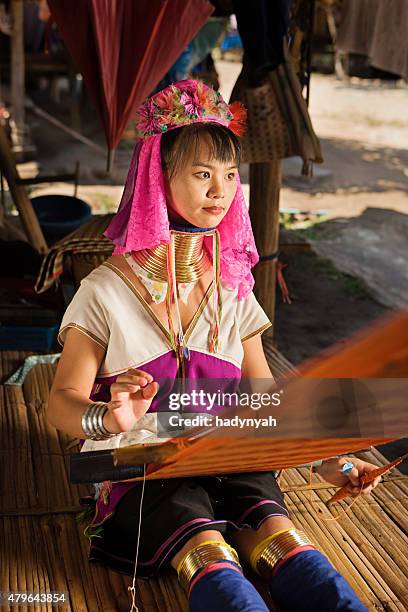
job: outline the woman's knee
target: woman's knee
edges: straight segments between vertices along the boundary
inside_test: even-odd
[[[239,552],[240,557],[251,566],[256,573],[260,574],[269,579],[278,566],[287,559],[298,553],[316,548],[304,532],[296,528],[292,521],[286,517],[268,517],[257,530],[249,529],[245,530],[239,534],[239,540],[234,539],[234,544]]]
[[[177,570],[180,563],[187,553],[200,544],[207,541],[214,541],[225,542],[224,538],[220,532],[215,530],[206,530],[192,536],[186,543],[174,556],[171,561],[172,567]]]
[[[258,529],[244,529],[235,533],[231,537],[231,542],[237,550],[241,559],[249,563],[251,554],[255,547],[264,540],[275,533],[285,529],[289,529],[294,528],[294,524],[288,517],[282,516],[272,516],[264,520]]]

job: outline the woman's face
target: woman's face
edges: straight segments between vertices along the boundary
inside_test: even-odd
[[[193,226],[206,228],[217,227],[227,213],[236,193],[238,169],[234,161],[222,162],[211,158],[210,149],[206,141],[202,139],[196,152],[192,152],[183,166],[170,180],[167,184],[168,196],[168,211],[170,220],[184,226],[186,221]]]

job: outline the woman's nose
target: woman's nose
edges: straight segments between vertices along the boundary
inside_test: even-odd
[[[211,185],[208,192],[208,197],[213,198],[213,199],[224,198],[224,187],[222,181],[214,180]]]

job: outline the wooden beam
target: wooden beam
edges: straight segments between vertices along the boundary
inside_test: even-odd
[[[270,255],[278,250],[279,242],[279,199],[281,183],[282,165],[281,159],[272,162],[251,164],[249,169],[250,177],[250,202],[249,211],[256,244],[260,257]],[[276,261],[270,260],[264,262],[260,261],[253,270],[255,281],[254,293],[272,323],[274,322],[276,293]],[[272,326],[265,334],[272,335],[275,326]]]
[[[25,66],[24,43],[24,0],[12,0],[11,5],[12,28],[11,39],[11,99],[12,115],[16,128],[15,132],[12,136],[13,143],[13,147],[16,152],[22,152],[24,148],[25,112],[24,106],[25,102]]]
[[[72,181],[77,179],[77,173],[75,172],[73,173],[63,173],[56,175],[39,175],[35,177],[26,178],[22,178],[16,179],[16,184],[25,186],[26,185],[40,184],[45,183],[68,182]]]
[[[12,153],[3,127],[0,125],[0,168],[7,181],[12,198],[19,212],[21,221],[26,235],[30,243],[39,253],[44,254],[48,252],[48,247],[46,242],[37,217],[33,209],[32,204],[28,196],[23,185],[16,184],[20,177],[19,177],[14,158]]]

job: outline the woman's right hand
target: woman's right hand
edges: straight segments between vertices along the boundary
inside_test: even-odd
[[[127,372],[120,374],[110,388],[111,396],[111,401],[107,404],[109,412],[104,419],[104,423],[109,432],[116,433],[125,432],[131,430],[134,425],[148,410],[155,395],[157,394],[159,387],[158,383],[153,381],[153,377],[149,374],[141,370],[133,369],[129,369]]]

